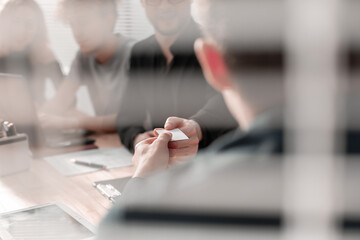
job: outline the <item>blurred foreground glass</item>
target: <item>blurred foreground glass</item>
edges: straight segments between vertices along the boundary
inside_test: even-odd
[[[163,0],[145,0],[146,4],[150,6],[160,6]],[[177,4],[184,2],[184,0],[167,0],[168,2],[169,3],[174,5]]]

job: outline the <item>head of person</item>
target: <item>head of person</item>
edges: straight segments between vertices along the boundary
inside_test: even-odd
[[[284,92],[283,75],[284,60],[283,45],[284,30],[283,23],[284,11],[281,1],[275,0],[197,0],[195,7],[197,18],[204,30],[205,37],[196,41],[195,46],[196,53],[208,83],[221,92],[230,111],[236,120],[240,123],[244,113],[250,113],[255,115],[272,107],[282,104]]]
[[[166,36],[172,36],[177,34],[183,29],[184,29],[191,18],[191,8],[192,0],[141,0],[143,6],[145,10],[147,17],[157,33]]]
[[[114,36],[114,29],[117,17],[117,4],[118,0],[61,0],[59,7],[59,15],[64,22],[69,24],[71,28],[76,41],[78,44],[81,52],[88,54],[93,53],[106,44],[109,39]]]
[[[44,16],[38,4],[33,0],[9,0],[5,5],[0,15],[0,24],[1,52],[6,53],[16,52],[28,50],[35,56],[41,56],[48,43],[48,39]]]

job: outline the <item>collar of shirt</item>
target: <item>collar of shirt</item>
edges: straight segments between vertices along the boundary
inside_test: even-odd
[[[202,36],[201,32],[198,25],[197,25],[193,19],[191,19],[188,25],[184,30],[179,36],[178,38],[171,47],[170,50],[173,54],[175,58],[175,56],[195,54],[194,51],[194,44],[196,40]]]
[[[195,56],[194,47],[195,40],[202,36],[199,27],[192,18],[188,25],[183,32],[179,35],[178,39],[174,42],[170,49],[175,59],[182,56]],[[152,38],[155,55],[158,63],[161,63],[161,65],[166,65],[166,60],[162,52],[161,48],[154,35],[154,36],[150,37]]]
[[[92,55],[93,60],[95,64],[96,65],[102,68],[111,68],[111,67],[115,62],[119,60],[121,55],[124,54],[126,48],[129,41],[131,41],[131,39],[124,36],[120,34],[116,34],[116,35],[118,38],[118,42],[117,47],[111,58],[106,62],[101,64],[96,60],[95,56]]]

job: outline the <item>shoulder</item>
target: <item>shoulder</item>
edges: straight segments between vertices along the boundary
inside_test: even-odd
[[[151,36],[145,39],[140,41],[135,44],[134,45],[132,49],[132,55],[140,55],[149,52],[153,50],[155,45],[156,45],[156,39],[154,35]]]
[[[76,54],[71,66],[71,68],[77,68],[79,70],[87,70],[89,68],[91,59],[93,57],[90,55],[84,54],[80,51],[79,50]]]
[[[156,54],[158,52],[158,48],[155,36],[150,36],[150,37],[135,44],[131,51],[130,58],[130,72],[132,73],[136,72],[137,67],[138,68],[142,68],[145,66],[151,65],[153,58]]]
[[[83,75],[85,74],[89,74],[90,72],[90,64],[91,58],[90,60],[90,55],[86,55],[78,51],[75,57],[72,62],[69,74],[68,73],[67,79],[71,80],[72,81],[80,82],[80,79],[83,79]]]
[[[88,60],[90,57],[90,55],[83,54],[80,50],[78,51],[77,52],[75,56],[74,61],[77,61],[82,62]]]
[[[240,130],[236,130],[227,134],[216,141],[208,149],[213,152],[223,153],[230,152],[238,152],[250,154],[258,153],[267,154],[281,154],[283,151],[283,129],[279,128],[272,129],[260,130],[255,131],[245,132],[241,132]]]
[[[119,41],[119,45],[122,45],[128,48],[129,47],[133,47],[136,43],[137,41],[134,39],[126,36],[120,35],[121,36],[121,40]]]

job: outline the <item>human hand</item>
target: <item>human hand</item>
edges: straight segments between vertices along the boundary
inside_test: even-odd
[[[41,126],[46,129],[61,129],[65,130],[66,129],[70,129],[79,128],[79,120],[75,118],[71,117],[66,117],[54,115],[43,113],[39,113],[38,115]]]
[[[134,149],[136,145],[142,141],[147,139],[156,137],[155,133],[152,131],[148,131],[146,132],[145,132],[141,134],[139,134],[135,137],[133,147],[134,145]]]
[[[170,130],[178,128],[190,139],[180,141],[170,142],[168,146],[170,150],[170,156],[173,158],[180,158],[190,156],[196,154],[198,150],[198,146],[200,141],[202,137],[201,129],[198,123],[192,120],[174,117],[169,117],[164,126],[166,130]]]
[[[149,138],[142,141],[135,146],[135,153],[133,157],[133,161],[135,165],[136,169],[135,173],[132,177],[143,177],[152,173],[156,171],[167,169],[169,167],[170,159],[169,153],[168,144],[172,137],[170,133],[164,133],[157,136],[159,137]]]

